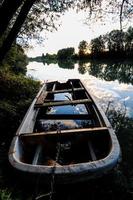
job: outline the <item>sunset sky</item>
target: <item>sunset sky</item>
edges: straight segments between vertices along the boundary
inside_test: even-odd
[[[113,21],[111,17],[106,18],[105,22],[101,22],[99,21],[96,23],[90,21],[90,25],[84,24],[85,20],[88,15],[88,13],[82,12],[76,13],[74,10],[67,12],[63,15],[61,19],[62,23],[58,30],[51,33],[52,32],[46,34],[45,36],[44,32],[40,33],[41,36],[46,39],[40,44],[38,46],[35,41],[32,41],[31,45],[32,44],[34,48],[27,51],[28,56],[29,56],[33,57],[42,55],[42,53],[55,53],[60,49],[68,47],[74,47],[77,52],[78,46],[80,41],[85,40],[88,42],[93,38],[94,38],[100,35],[100,34],[104,34],[114,29],[119,29],[119,18],[113,19]],[[129,21],[127,27],[128,27],[133,24]]]

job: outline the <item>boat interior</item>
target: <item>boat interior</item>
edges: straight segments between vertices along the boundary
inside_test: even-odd
[[[37,99],[34,108],[37,113],[34,128],[33,133],[26,133],[20,134],[19,138],[19,142],[22,148],[21,162],[34,165],[54,166],[61,167],[67,165],[73,165],[75,164],[91,162],[105,158],[109,153],[111,149],[111,140],[108,128],[106,127],[103,119],[93,100],[84,87],[81,82],[77,79],[73,79],[63,83],[57,81],[48,83],[46,83],[46,88],[41,93]]]

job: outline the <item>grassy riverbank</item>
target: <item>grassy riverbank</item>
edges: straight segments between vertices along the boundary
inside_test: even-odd
[[[10,174],[9,171],[8,164],[9,166],[8,159],[8,152],[11,141],[29,106],[36,94],[40,86],[40,83],[31,79],[31,78],[26,77],[26,65],[28,64],[27,60],[27,56],[24,53],[23,49],[18,45],[14,45],[10,52],[8,54],[6,58],[3,63],[0,67],[0,199],[3,200],[7,200],[16,199],[16,197],[11,198],[12,189],[12,185],[9,184],[7,180],[9,179],[8,175]]]
[[[13,191],[14,187],[11,180],[13,178],[14,180],[14,177],[10,177],[10,176],[13,172],[9,165],[8,160],[8,153],[10,144],[12,139],[15,134],[17,129],[21,122],[29,106],[36,94],[39,88],[40,84],[40,83],[33,80],[29,78],[23,76],[22,74],[16,75],[10,72],[5,72],[4,70],[0,70],[0,95],[1,93],[0,100],[0,153],[0,198],[1,200],[5,200],[16,199],[17,194],[15,194],[15,197],[11,198],[10,195]]]

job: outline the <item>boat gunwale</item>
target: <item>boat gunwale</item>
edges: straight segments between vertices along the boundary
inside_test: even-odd
[[[55,166],[34,165],[21,162],[15,155],[15,152],[11,149],[10,148],[9,155],[10,163],[16,168],[23,171],[27,171],[33,173],[37,173],[44,174],[42,173],[50,174],[53,169],[53,167],[55,167],[55,173],[56,175],[63,174],[77,174],[81,173],[81,175],[83,170],[83,173],[88,172],[94,172],[98,170],[107,168],[110,169],[114,166],[115,166],[118,161],[119,161],[120,153],[119,145],[116,137],[112,129],[112,128],[107,129],[112,132],[111,138],[113,141],[115,140],[110,151],[106,157],[105,158],[89,162],[79,163],[66,165],[60,166]],[[15,136],[13,140],[14,145],[15,147],[16,139],[17,141],[19,137],[17,136]],[[113,163],[112,161],[113,158]],[[117,155],[116,153],[117,151]]]
[[[101,170],[105,171],[107,167],[107,170],[110,169],[118,163],[121,154],[120,149],[120,147],[116,136],[112,127],[107,118],[105,114],[96,102],[93,96],[90,92],[90,90],[88,94],[88,91],[83,82],[80,79],[80,82],[91,99],[94,104],[96,109],[97,109],[98,113],[103,120],[109,132],[110,138],[111,136],[112,147],[109,153],[105,158],[98,160],[89,162],[66,165],[60,167],[56,165],[55,174],[59,175],[64,174],[62,175],[69,174],[83,174],[91,172],[95,172]],[[38,97],[41,93],[44,88],[45,88],[45,84],[44,84],[33,101],[19,127],[12,141],[9,152],[9,160],[12,165],[13,166],[17,169],[21,170],[22,171],[27,171],[32,173],[49,174],[51,173],[51,170],[53,170],[53,166],[49,166],[37,165],[26,164],[22,162],[16,157],[15,152],[15,147],[18,141],[20,135],[22,134],[21,129],[23,125],[23,124],[27,117],[31,109],[33,108],[36,101]],[[33,111],[36,112],[36,110]]]

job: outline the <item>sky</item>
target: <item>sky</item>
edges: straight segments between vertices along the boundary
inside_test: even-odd
[[[42,32],[39,34],[45,39],[42,43],[38,45],[35,41],[31,41],[31,45],[33,45],[33,48],[26,51],[26,54],[30,57],[32,57],[41,56],[43,52],[44,54],[49,53],[57,53],[58,50],[64,48],[70,47],[74,47],[77,53],[79,42],[85,39],[88,43],[92,39],[102,34],[107,34],[105,33],[109,32],[114,29],[119,29],[119,21],[116,19],[117,22],[108,18],[104,23],[102,22],[92,23],[90,22],[91,26],[84,23],[86,18],[89,14],[84,12],[84,11],[77,13],[73,10],[70,11],[65,13],[61,18],[62,23],[58,30],[51,33],[47,33],[47,37],[46,38],[46,33]]]

